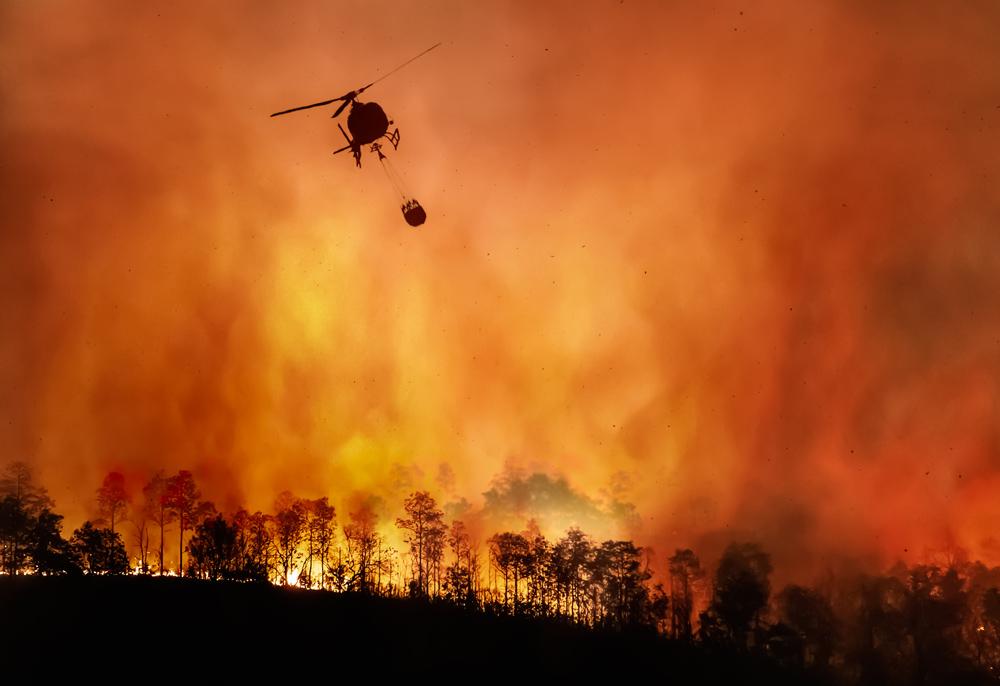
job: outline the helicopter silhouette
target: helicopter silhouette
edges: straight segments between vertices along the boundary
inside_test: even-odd
[[[369,88],[442,44],[437,43],[369,84],[335,98],[307,105],[292,108],[275,113],[269,116],[274,117],[312,108],[326,106],[338,101],[342,102],[330,118],[337,118],[347,106],[352,105],[347,119],[348,134],[338,122],[338,127],[347,141],[347,145],[337,150],[333,154],[351,150],[357,166],[361,166],[361,146],[374,145],[372,152],[377,152],[382,159],[381,146],[376,142],[383,136],[393,145],[393,149],[398,149],[400,137],[398,128],[388,134],[388,127],[394,123],[385,113],[382,107],[374,102],[362,102],[357,98]]]
[[[423,224],[426,219],[426,212],[418,201],[404,193],[401,177],[392,167],[382,149],[381,138],[386,138],[395,150],[399,148],[400,136],[398,127],[389,134],[388,127],[393,124],[380,105],[374,102],[362,102],[357,98],[369,88],[441,45],[440,41],[369,84],[332,99],[280,111],[270,115],[273,117],[341,102],[331,118],[336,118],[350,105],[347,121],[350,136],[338,122],[339,129],[347,141],[347,145],[336,150],[333,154],[351,150],[357,167],[361,167],[362,146],[370,146],[371,153],[376,153],[390,182],[402,199],[401,209],[407,223],[415,227]]]

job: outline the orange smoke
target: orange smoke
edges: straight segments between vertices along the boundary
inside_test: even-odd
[[[504,517],[550,516],[552,528],[582,516],[603,536],[631,535],[662,553],[688,544],[710,555],[731,538],[756,538],[776,554],[776,567],[811,572],[845,558],[878,563],[943,545],[961,545],[998,561],[990,526],[997,520],[1000,396],[1000,46],[995,39],[997,6],[744,4],[678,7],[662,3],[361,5],[161,7],[46,2],[0,8],[2,175],[0,253],[0,443],[9,457],[32,460],[70,522],[92,515],[94,489],[111,468],[138,484],[155,468],[190,469],[220,508],[266,508],[283,489],[343,505],[371,494],[390,512],[411,489],[429,488],[457,511],[487,513],[488,490]],[[440,39],[444,46],[371,90],[403,132],[395,162],[430,216],[420,231],[408,229],[374,160],[360,170],[330,154],[340,134],[322,109],[273,121],[268,112],[345,93]],[[561,505],[540,513],[520,491],[519,473]]]

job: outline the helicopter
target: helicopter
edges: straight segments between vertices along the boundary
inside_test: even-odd
[[[380,141],[383,137],[392,145],[394,150],[398,149],[400,138],[398,126],[389,134],[389,128],[394,122],[390,120],[381,106],[375,102],[363,102],[357,98],[366,90],[441,45],[440,41],[372,82],[335,98],[276,112],[269,116],[274,117],[313,108],[326,106],[336,102],[341,102],[331,117],[335,119],[350,105],[347,120],[348,133],[338,121],[337,126],[347,142],[345,146],[333,151],[335,155],[350,149],[357,167],[361,167],[362,146],[370,146],[370,152],[377,154],[391,182],[403,200],[402,211],[407,222],[412,226],[418,226],[426,220],[426,213],[415,199],[407,197],[403,191],[399,176],[389,165]]]

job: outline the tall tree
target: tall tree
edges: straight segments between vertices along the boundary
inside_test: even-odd
[[[455,520],[452,524],[447,537],[447,541],[453,555],[454,561],[445,571],[445,598],[456,604],[471,607],[476,605],[474,578],[476,571],[473,552],[470,537],[465,524],[461,521]]]
[[[303,537],[307,530],[307,519],[308,505],[307,501],[296,497],[287,491],[283,491],[277,498],[275,502],[275,513],[272,519],[274,530],[274,542],[277,550],[282,576],[282,583],[287,585],[302,556],[300,548],[303,541]]]
[[[5,574],[16,575],[24,571],[29,555],[29,535],[31,530],[33,519],[20,500],[13,495],[5,495],[0,502],[0,566]]]
[[[149,574],[150,530],[150,523],[153,518],[153,514],[150,510],[151,503],[144,497],[142,501],[132,509],[129,517],[133,530],[133,540],[139,555],[139,572],[143,574]]]
[[[834,649],[838,634],[837,623],[830,601],[816,590],[798,585],[790,585],[785,587],[777,597],[780,620],[799,634],[808,653],[803,656],[802,663],[824,668],[828,665]]]
[[[126,490],[124,476],[118,472],[110,472],[104,479],[101,486],[97,490],[97,498],[99,510],[101,517],[110,522],[110,531],[115,532],[116,521],[125,516],[129,504],[130,498]]]
[[[567,530],[567,534],[553,546],[551,563],[556,593],[556,608],[558,613],[560,607],[559,598],[563,598],[563,610],[566,615],[574,618],[578,621],[584,621],[587,613],[587,588],[590,582],[588,574],[594,554],[593,544],[584,532],[576,527]]]
[[[430,570],[439,565],[444,549],[444,540],[447,528],[443,521],[444,513],[438,507],[433,497],[425,491],[411,493],[404,502],[405,518],[397,518],[396,526],[405,531],[404,538],[409,545],[414,558],[415,576],[419,593],[423,595],[429,595]]]
[[[167,510],[171,511],[179,524],[178,576],[184,576],[183,558],[185,530],[195,525],[200,515],[205,513],[208,508],[200,503],[201,494],[196,485],[192,473],[186,470],[181,470],[175,475],[167,479],[162,497],[162,501]]]
[[[10,496],[30,516],[36,516],[42,509],[53,507],[53,502],[49,497],[45,488],[35,483],[31,467],[26,462],[16,461],[7,465],[0,475],[0,498]]]
[[[954,567],[943,570],[937,566],[921,565],[909,570],[907,601],[904,608],[908,631],[912,640],[916,673],[925,676],[927,680],[943,683],[954,679],[952,673],[960,659],[959,627],[969,611],[964,581]]]
[[[595,570],[594,577],[600,581],[600,600],[603,610],[603,623],[618,630],[650,625],[649,591],[646,584],[651,575],[642,563],[643,551],[630,541],[612,541],[603,542],[595,554]]]
[[[503,532],[494,535],[488,540],[490,553],[490,560],[496,570],[502,575],[504,582],[504,610],[509,611],[513,599],[513,614],[520,614],[520,583],[525,573],[528,559],[530,555],[530,543],[522,534],[510,532]],[[509,589],[513,583],[513,592]]]
[[[525,532],[521,534],[528,542],[528,550],[521,560],[522,566],[522,573],[527,582],[526,605],[532,613],[545,615],[549,612],[549,600],[551,581],[549,576],[552,568],[552,551],[550,545],[543,535],[537,522],[533,519],[528,522]]]
[[[695,586],[705,577],[697,556],[691,549],[677,549],[674,555],[668,559],[670,598],[670,632],[673,638],[688,641],[692,639],[692,624],[691,619],[694,608],[694,600]]]
[[[992,586],[983,591],[979,604],[980,610],[977,621],[972,629],[976,648],[977,661],[992,673],[1000,673],[1000,588]]]
[[[741,648],[747,647],[749,630],[758,626],[762,611],[767,607],[770,594],[770,581],[769,576],[772,571],[770,556],[754,543],[732,543],[725,549],[715,575],[710,621],[716,618],[721,629],[733,644]]]
[[[163,470],[159,470],[151,478],[143,490],[144,503],[143,508],[148,514],[151,521],[157,525],[159,531],[158,548],[158,573],[162,576],[165,571],[165,534],[168,525],[174,521],[174,513],[168,506],[166,498],[168,479]]]
[[[308,503],[307,541],[308,568],[307,573],[311,585],[313,581],[313,565],[318,561],[320,570],[319,584],[321,588],[327,588],[327,566],[335,532],[336,510],[329,503],[326,496]]]
[[[239,557],[237,567],[237,578],[250,581],[269,581],[274,571],[273,554],[273,534],[270,524],[270,517],[262,512],[249,513],[245,510],[239,510],[233,518],[233,522],[237,529],[237,553]]]
[[[337,565],[332,570],[335,576],[340,577],[340,585],[348,590],[369,593],[374,589],[373,576],[377,573],[380,563],[377,553],[383,543],[377,531],[377,515],[371,503],[365,500],[357,509],[349,513],[349,523],[344,526],[343,530],[347,551],[347,561],[339,560]]]
[[[856,610],[848,653],[852,662],[858,666],[860,684],[886,684],[900,681],[896,677],[907,669],[904,657],[909,650],[910,640],[906,630],[907,587],[903,582],[892,576],[863,576],[850,592],[854,599]]]
[[[426,534],[427,540],[424,554],[426,571],[425,595],[439,595],[441,590],[443,561],[447,547],[447,541],[448,527],[440,520],[436,525],[427,529]]]
[[[29,557],[28,538],[36,520],[42,511],[53,506],[45,488],[34,483],[31,467],[25,462],[17,461],[8,464],[0,475],[0,565],[7,574],[17,574],[24,571]]]

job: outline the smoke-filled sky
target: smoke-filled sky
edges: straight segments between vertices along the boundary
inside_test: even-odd
[[[1000,563],[1000,403],[1000,6],[993,2],[476,2],[152,3],[43,1],[0,4],[0,459],[27,459],[73,524],[92,514],[94,490],[110,468],[139,485],[155,468],[189,468],[220,508],[268,508],[279,490],[331,498],[342,511],[371,493],[390,511],[413,488],[429,488],[453,509],[519,525],[532,514],[555,533],[576,520],[600,536],[631,536],[665,554],[680,545],[711,553],[731,539],[760,540],[781,566],[813,572],[842,559],[881,564],[951,544]],[[367,92],[399,125],[402,145],[390,157],[429,216],[423,228],[408,228],[381,168],[366,152],[363,169],[330,152],[343,143],[327,108],[270,119],[274,111],[336,96],[362,85],[440,40],[443,45]]]

